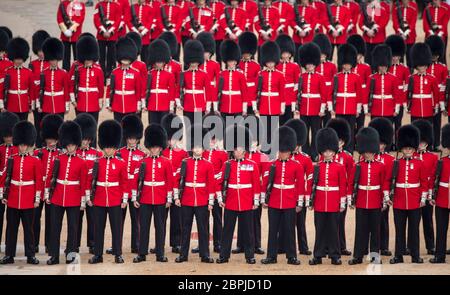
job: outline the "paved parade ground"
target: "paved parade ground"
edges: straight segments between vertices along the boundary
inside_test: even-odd
[[[232,255],[229,264],[201,264],[198,255],[190,254],[188,262],[177,264],[174,261],[177,255],[170,252],[167,239],[166,250],[169,263],[156,263],[154,255],[149,254],[147,261],[139,264],[131,263],[135,254],[130,254],[130,221],[128,213],[125,226],[123,247],[125,264],[118,265],[114,264],[113,256],[104,254],[104,264],[90,265],[86,262],[91,257],[86,246],[86,223],[83,227],[83,235],[81,253],[81,265],[64,265],[64,259],[61,259],[62,264],[48,267],[45,263],[48,257],[43,251],[43,234],[41,234],[41,251],[36,257],[41,261],[38,266],[27,265],[24,255],[22,229],[19,233],[18,254],[15,265],[0,266],[0,275],[7,274],[114,274],[125,274],[129,275],[146,274],[175,274],[179,275],[212,274],[218,275],[225,274],[237,275],[242,274],[252,275],[267,274],[355,274],[359,275],[370,274],[414,274],[418,275],[439,274],[450,274],[450,259],[444,264],[431,265],[428,261],[431,256],[427,256],[421,227],[421,256],[426,260],[424,264],[410,264],[410,257],[405,257],[405,264],[389,265],[389,257],[382,257],[383,265],[369,265],[366,261],[363,265],[349,266],[347,262],[351,257],[342,256],[342,266],[333,266],[328,259],[324,259],[324,264],[317,266],[309,266],[308,261],[311,257],[299,255],[302,264],[298,266],[291,266],[286,264],[286,260],[280,254],[277,265],[262,265],[260,261],[266,255],[256,255],[257,265],[249,265],[245,264],[244,254]],[[31,36],[36,30],[43,29],[48,31],[52,36],[59,37],[59,32],[56,22],[56,13],[59,0],[1,0],[0,13],[0,25],[8,26],[13,30],[14,36],[22,36],[31,42]],[[355,210],[349,210],[346,223],[347,246],[349,250],[353,251]],[[306,223],[308,235],[309,250],[312,250],[314,245],[314,231],[313,212],[309,210]],[[268,230],[267,211],[264,209],[262,219],[262,248],[267,249],[267,234]],[[92,19],[93,7],[87,8],[84,30],[95,33]],[[390,237],[390,251],[394,250],[394,237],[395,231],[391,208]],[[112,118],[112,114],[103,109],[99,121]],[[423,42],[422,20],[418,23],[418,40]],[[110,246],[111,240],[110,230],[106,229],[105,246]],[[61,244],[64,248],[66,239],[65,224],[64,222]],[[65,119],[75,119],[73,107]],[[152,225],[150,246],[154,246],[154,233]],[[148,121],[145,113],[142,119],[146,127]],[[409,116],[404,116],[405,124],[410,122]],[[4,255],[4,237],[0,248]],[[191,243],[191,247],[198,245],[195,238]],[[389,23],[387,32],[392,33],[392,27]],[[219,254],[211,253],[212,258],[217,258]],[[370,121],[366,117],[366,124]],[[42,224],[42,233],[45,231]],[[447,123],[446,117],[443,123]],[[210,220],[212,228],[212,217]],[[212,242],[210,246],[212,252]]]

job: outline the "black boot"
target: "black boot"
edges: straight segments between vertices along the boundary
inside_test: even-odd
[[[256,259],[254,258],[247,258],[246,261],[247,264],[255,264],[256,263]]]
[[[388,250],[381,250],[380,253],[381,256],[392,256],[392,252]]]
[[[149,253],[152,254],[156,254],[156,249],[154,248],[150,248]]]
[[[218,257],[220,258],[216,259],[216,263],[219,264],[228,263],[229,261],[229,259],[228,258]]]
[[[35,265],[39,264],[39,260],[35,257],[34,256],[32,257],[27,257],[27,264],[30,264]]]
[[[423,258],[419,257],[412,257],[412,261],[411,262],[416,264],[420,264],[424,263]]]
[[[49,258],[46,263],[48,264],[46,265],[54,265],[59,264],[59,258],[54,256],[52,256],[51,258],[50,256],[50,260]]]
[[[138,255],[133,259],[133,263],[139,263],[145,261],[146,261],[146,256],[144,255]]]
[[[4,256],[0,261],[0,265],[11,264],[15,263],[14,262],[14,257],[10,256]]]
[[[92,254],[93,256],[94,252],[94,247],[89,247],[89,254]]]
[[[196,247],[191,249],[191,253],[196,254],[200,253],[199,252],[199,247]]]
[[[260,248],[255,248],[255,254],[262,255],[266,254],[265,253],[263,249],[259,247]]]
[[[244,249],[239,247],[236,247],[236,248],[232,250],[232,254],[237,254],[244,253]]]
[[[334,265],[341,265],[342,263],[341,259],[339,258],[332,258],[331,260],[331,264]]]
[[[404,261],[402,256],[393,256],[395,257],[391,258],[389,262],[391,263],[389,264],[394,264],[403,263]]]
[[[188,261],[188,258],[184,256],[180,255],[181,256],[178,256],[175,260],[176,263],[180,263]]]
[[[322,258],[314,257],[310,260],[309,261],[309,265],[317,265],[322,264]]]
[[[261,263],[264,264],[275,264],[277,263],[277,259],[276,258],[268,257],[266,258],[261,260]]]
[[[299,260],[296,258],[288,258],[287,263],[287,264],[292,265],[299,265],[301,264],[300,260]]]
[[[305,250],[298,252],[302,255],[307,255],[308,256],[312,254],[313,253],[309,250]]]
[[[346,249],[342,249],[341,251],[341,255],[346,256],[351,256],[352,254],[352,252]]]
[[[348,263],[349,265],[353,265],[362,264],[363,261],[362,258],[352,258],[352,259],[348,261]]]
[[[172,247],[172,253],[174,253],[179,254],[180,252],[180,246],[175,246],[177,247]]]
[[[430,259],[429,262],[433,264],[437,264],[446,263],[445,259],[436,257],[434,257]]]
[[[116,255],[115,258],[115,263],[119,264],[123,264],[124,263],[124,259],[123,259],[122,255]]]
[[[113,250],[111,246],[110,248],[106,249],[106,254],[111,255],[113,254]]]
[[[208,256],[206,257],[202,257],[201,260],[202,263],[214,263],[214,259]]]
[[[161,257],[157,257],[156,260],[157,262],[161,262],[163,263],[168,262],[168,258],[164,256],[159,256]]]
[[[221,246],[214,246],[214,250],[213,248],[214,253],[220,253],[221,249]]]
[[[435,255],[435,249],[428,249],[427,252],[428,255]]]
[[[95,255],[89,259],[88,262],[90,264],[104,263],[103,262],[103,258],[104,257]]]

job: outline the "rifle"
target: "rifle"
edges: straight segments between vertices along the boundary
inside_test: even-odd
[[[363,20],[364,26],[365,26],[370,29],[372,29],[375,24],[374,20],[368,15],[367,10],[367,4],[365,1],[361,1],[360,4],[360,9],[363,16]]]
[[[276,163],[273,163],[270,168],[269,173],[268,180],[268,184],[266,189],[265,204],[268,204],[269,202],[271,193],[273,188],[274,182],[275,173],[276,169]]]
[[[449,101],[450,93],[450,78],[447,78],[446,81],[445,98],[445,109],[447,109]]]
[[[433,201],[435,199],[438,192],[440,179],[442,171],[443,166],[443,162],[442,159],[439,159],[437,163],[436,172],[436,177],[435,179],[433,193],[432,197]]]
[[[43,104],[45,89],[45,75],[46,74],[42,73],[40,75],[40,89],[39,98],[40,108],[44,107],[43,106]]]
[[[336,103],[338,90],[338,77],[336,74],[334,77],[333,91],[332,98],[333,108],[335,111],[336,107]]]
[[[72,28],[73,23],[69,16],[68,15],[63,3],[61,2],[59,6],[60,11],[63,19],[64,24],[68,30],[71,26]]]
[[[14,161],[12,157],[10,157],[7,162],[6,177],[4,187],[4,193],[3,197],[6,201],[8,199],[9,191],[12,178],[12,174],[13,170]]]
[[[301,15],[300,17],[299,9],[297,1],[298,0],[294,1],[294,5],[295,21],[298,27],[299,26],[303,31],[303,29],[306,24],[306,23],[303,17]]]
[[[265,18],[262,10],[263,8],[263,4],[259,4],[258,2],[258,15],[260,26],[263,31],[267,31],[271,28],[269,24],[267,22]]]
[[[113,74],[111,74],[110,79],[110,107],[112,107],[115,94],[115,75]]]
[[[166,30],[169,31],[172,29],[172,25],[171,25],[165,10],[163,6],[160,7],[160,12],[163,25]]]
[[[300,75],[298,82],[298,91],[297,98],[298,106],[298,110],[300,110],[301,103],[302,97],[302,91],[303,81],[303,77]]]
[[[218,95],[219,111],[221,106],[222,100],[221,102],[223,88],[224,86],[224,80],[223,76],[221,76],[219,77],[218,86]],[[231,76],[231,73],[230,74]]]
[[[79,70],[78,66],[75,67],[74,76],[74,95],[76,103],[78,101],[79,85],[80,76],[79,74]]]
[[[52,174],[52,176],[49,191],[49,199],[50,201],[52,197],[57,183],[57,179],[59,172],[60,164],[60,160],[59,158],[55,158],[54,163]]]
[[[226,201],[227,191],[228,187],[229,175],[230,177],[231,164],[228,160],[225,164],[224,178],[222,184],[222,199],[224,204]]]
[[[261,75],[258,77],[257,92],[257,107],[259,111],[260,108],[260,100],[262,92],[263,81],[263,77]]]
[[[228,28],[232,31],[236,28],[236,25],[234,21],[233,21],[229,12],[229,8],[227,6],[224,10],[225,17]]]
[[[8,94],[10,86],[10,75],[8,74],[6,74],[4,79],[3,88],[3,94],[4,108],[7,109],[8,99]]]
[[[196,32],[198,32],[200,29],[200,25],[195,18],[194,15],[192,7],[189,7],[189,11],[190,25],[192,29]]]
[[[426,19],[431,29],[434,33],[439,30],[439,29],[438,25],[434,22],[432,18],[431,13],[428,6],[429,2],[428,0],[428,3],[425,4],[425,13]]]
[[[390,190],[390,198],[392,202],[394,198],[394,194],[396,183],[397,177],[399,165],[399,163],[397,159],[393,162],[392,174]]]
[[[138,183],[136,200],[139,204],[142,194],[142,193],[144,182],[146,167],[146,163],[147,162],[143,161],[140,166],[139,170]]]
[[[310,202],[309,206],[312,207],[314,206],[314,202],[316,191],[317,185],[319,180],[320,172],[320,164],[318,163],[315,167],[314,165],[313,178],[312,190],[311,193]]]
[[[184,72],[181,72],[180,75],[179,83],[180,87],[180,101],[182,107],[184,104],[184,98],[185,94],[184,89]]]
[[[185,180],[186,177],[187,163],[184,159],[181,164],[180,172],[181,178],[180,176],[179,187],[179,200],[181,201],[182,196],[185,186],[186,181]]]
[[[405,22],[403,18],[403,13],[400,6],[400,0],[397,0],[395,3],[397,11],[397,17],[399,24],[400,28],[403,32],[404,33],[408,28],[409,30],[409,26],[406,22],[406,25]]]
[[[141,20],[138,17],[136,13],[135,6],[133,5],[131,5],[131,22],[134,28],[135,27],[137,29],[142,26]]]
[[[356,198],[358,190],[359,180],[360,178],[361,166],[358,164],[355,165],[354,181],[353,185],[352,200],[352,204],[350,205],[354,205],[355,203]]]
[[[92,203],[93,202],[95,197],[96,189],[97,185],[98,171],[99,163],[98,159],[96,159],[93,166],[92,174],[91,191],[91,195],[90,199]]]
[[[368,107],[368,111],[370,114],[373,103],[373,97],[375,89],[375,78],[371,78],[370,82],[369,91],[369,96]]]
[[[411,109],[412,101],[414,86],[414,78],[412,74],[409,79],[408,88],[408,97],[407,106],[409,112]]]
[[[102,5],[99,5],[98,8],[99,15],[100,21],[103,27],[107,30],[111,25],[108,19],[106,19],[104,9]]]
[[[147,108],[149,105],[149,100],[151,93],[152,76],[151,71],[148,74],[147,83],[146,96],[145,101],[146,99]]]
[[[330,24],[333,28],[337,28],[336,27],[339,23],[338,19],[337,21],[336,19],[332,14],[332,12],[329,4],[328,3],[326,4],[327,10],[327,16]]]

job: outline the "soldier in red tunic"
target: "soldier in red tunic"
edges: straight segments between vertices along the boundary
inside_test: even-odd
[[[175,37],[176,44],[177,50],[171,50],[172,55],[174,59],[178,61],[180,53],[178,49],[179,48],[178,44],[181,44],[182,39],[181,38],[181,26],[185,16],[182,8],[177,4],[175,0],[166,0],[162,2],[161,7],[158,15],[162,16],[159,19],[161,20],[159,25],[162,29],[158,30],[162,32],[157,38],[164,39],[162,36],[169,33]],[[167,18],[167,23],[164,23],[163,17],[163,9]]]
[[[356,145],[358,153],[362,155],[362,159],[357,163],[353,172],[355,176],[353,187],[351,208],[356,207],[356,217],[355,240],[353,258],[348,262],[350,265],[361,264],[365,254],[370,253],[371,262],[382,263],[378,256],[380,249],[380,225],[382,208],[386,207],[389,200],[390,181],[386,178],[386,166],[381,162],[375,159],[376,154],[379,153],[380,142],[378,132],[373,128],[367,127],[361,129],[356,136]],[[369,249],[369,241],[370,243],[370,252]]]
[[[325,10],[322,12],[325,14],[324,19],[324,26],[326,29],[327,34],[333,46],[331,58],[333,57],[334,49],[335,48],[346,42],[348,28],[351,22],[351,13],[349,9],[343,4],[343,0],[335,0],[330,4],[324,4],[328,6],[328,7],[325,6]],[[327,8],[330,13],[328,16]]]
[[[127,12],[126,17],[126,23],[129,30],[139,35],[142,40],[142,44],[138,50],[141,54],[141,60],[145,62],[147,59],[147,49],[150,43],[151,35],[156,25],[155,23],[157,18],[156,14],[156,10],[152,9],[152,7],[146,4],[144,0],[139,0],[130,7]]]
[[[224,39],[231,39],[229,40],[237,41],[239,37],[246,29],[246,24],[249,10],[245,10],[238,6],[244,1],[240,0],[230,0],[230,5],[225,7],[221,15],[219,15],[219,22],[220,28],[224,33]]]
[[[392,22],[393,28],[395,32],[399,37],[403,39],[406,44],[407,51],[406,58],[406,62],[408,67],[412,68],[412,64],[410,58],[410,50],[416,41],[417,36],[416,31],[416,25],[418,13],[419,12],[417,6],[416,2],[409,0],[403,0],[396,3],[392,10]],[[402,58],[403,59],[404,54],[403,52]]]
[[[95,264],[103,262],[104,235],[107,216],[111,226],[113,250],[113,254],[115,257],[115,263],[124,263],[122,255],[122,215],[123,217],[122,209],[125,209],[128,203],[128,198],[130,194],[128,177],[125,162],[115,156],[116,152],[121,144],[121,134],[122,132],[120,124],[113,120],[105,120],[99,127],[99,146],[103,152],[103,156],[95,162],[92,171],[88,171],[88,182],[90,189],[86,196],[87,204],[93,206],[95,223],[95,241],[94,256],[88,260],[89,264]]]
[[[39,159],[30,155],[29,149],[33,147],[36,139],[36,132],[33,125],[29,122],[25,121],[21,121],[13,127],[13,144],[18,147],[18,153],[9,158],[7,170],[0,178],[0,198],[3,204],[7,205],[7,214],[6,245],[5,256],[0,260],[0,264],[13,264],[16,251],[18,233],[20,222],[22,222],[24,237],[25,254],[28,264],[39,265],[39,261],[35,256],[35,246],[33,226],[33,219],[34,211],[39,205],[43,188],[41,164]]]
[[[67,216],[67,240],[65,252],[66,256],[66,264],[75,261],[74,253],[78,251],[77,239],[80,210],[84,210],[86,203],[85,194],[87,186],[87,168],[85,160],[76,154],[77,150],[81,143],[81,129],[79,125],[72,121],[67,121],[60,126],[59,133],[59,145],[67,151],[57,156],[50,169],[50,175],[45,182],[45,186],[44,201],[50,205],[52,228],[50,236],[49,259],[46,264],[50,265],[59,264],[61,231],[65,212]]]
[[[255,54],[257,50],[257,39],[256,35],[252,32],[244,32],[239,36],[238,43],[241,50],[242,58],[238,66],[243,72],[247,82],[246,84],[247,86],[248,97],[249,103],[247,107],[247,114],[253,114],[256,109],[257,93],[257,85],[259,74],[261,67],[254,59]]]
[[[405,125],[400,128],[398,134],[398,147],[404,156],[398,162],[398,170],[395,179],[395,184],[394,199],[389,201],[389,205],[393,205],[394,211],[395,233],[396,239],[394,256],[390,261],[391,264],[403,263],[403,256],[408,245],[412,259],[412,263],[423,263],[423,259],[420,256],[420,243],[419,228],[421,213],[421,208],[425,206],[428,193],[428,182],[427,175],[423,161],[413,156],[418,147],[420,142],[420,135],[419,131],[415,126],[409,125]]]
[[[5,31],[1,30],[0,31],[0,97],[2,97],[3,93],[4,82],[5,74],[5,70],[13,65],[12,61],[8,58],[7,51],[7,46],[10,40],[9,36]]]
[[[278,8],[273,5],[272,0],[264,0],[261,5],[258,3],[256,14],[253,20],[253,24],[255,29],[258,33],[258,44],[259,50],[264,42],[268,41],[274,41],[279,33],[279,29],[282,29],[280,21],[282,17],[279,12]]]
[[[0,115],[0,138],[3,142],[0,146],[0,178],[5,172],[6,174],[7,162],[12,155],[17,154],[18,150],[16,146],[13,145],[13,141],[12,132],[14,126],[19,120],[18,116],[12,113],[8,112],[2,112]],[[3,227],[5,208],[5,204],[0,202],[0,243],[2,237],[3,231]]]
[[[310,265],[322,264],[322,258],[328,254],[333,265],[342,265],[339,238],[339,224],[340,212],[344,211],[346,206],[347,184],[345,169],[344,165],[334,160],[335,155],[339,149],[338,137],[335,131],[329,127],[319,130],[316,136],[316,146],[318,153],[324,158],[317,164],[314,181],[310,204],[307,206],[314,210],[314,219],[316,234],[313,257],[309,262]]]
[[[138,190],[136,195],[132,199],[134,207],[139,209],[140,241],[138,255],[134,258],[133,262],[138,263],[146,260],[149,247],[149,236],[152,214],[154,217],[156,247],[155,249],[157,262],[167,262],[168,260],[164,253],[164,249],[166,233],[166,220],[167,210],[173,202],[173,190],[174,184],[172,166],[170,160],[160,154],[167,145],[167,135],[164,129],[158,124],[150,124],[145,131],[145,140],[144,144],[151,154],[143,160],[139,168]]]

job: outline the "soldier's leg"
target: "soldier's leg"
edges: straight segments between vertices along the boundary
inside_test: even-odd
[[[181,245],[181,222],[182,224],[181,215],[181,208],[176,206],[171,206],[170,209],[170,246],[173,247],[180,247]]]
[[[107,70],[105,74],[108,78],[110,76],[112,72],[116,65],[116,42],[107,42],[107,62],[106,66]]]
[[[209,215],[208,206],[202,206],[200,207],[194,207],[194,210],[198,234],[199,254],[201,258],[206,258],[210,256],[209,245]]]
[[[254,217],[253,210],[248,210],[250,211],[246,211],[240,212],[239,219],[243,226],[244,230],[244,234],[243,238],[245,258],[248,259],[253,259],[254,257],[255,245],[255,240],[254,235],[251,234],[251,232],[254,227],[253,223],[254,221]]]
[[[192,229],[194,213],[194,207],[188,206],[182,206],[181,209],[182,226],[181,227],[182,232],[181,237],[181,245],[180,256],[187,258],[189,253],[190,244],[190,240]]]
[[[50,234],[52,229],[51,218],[51,212],[50,205],[46,204],[44,205],[45,209],[45,229],[44,233],[45,243],[45,247],[48,248],[49,246]]]
[[[307,207],[303,207],[300,212],[296,214],[296,219],[297,237],[298,249],[301,254],[306,254],[309,250],[307,239],[306,228],[305,224],[306,222]]]
[[[243,227],[241,224],[240,220],[238,220],[237,223],[237,239],[236,243],[237,249],[234,250],[234,252],[243,252],[244,247],[243,244],[243,238],[244,232]]]
[[[321,117],[317,116],[312,116],[310,120],[311,130],[311,153],[309,154],[313,160],[317,158],[318,154],[316,150],[316,138],[315,138],[317,133],[321,127]]]
[[[140,214],[139,209],[135,208],[133,202],[132,203],[130,198],[128,206],[130,211],[131,225],[131,251],[137,253],[137,252],[139,248],[139,218]]]
[[[422,218],[423,230],[425,241],[426,249],[429,251],[434,251],[435,249],[435,237],[434,233],[433,216],[433,206],[426,202],[426,206],[422,207],[421,210]]]
[[[398,115],[394,117],[394,127],[395,131],[394,134],[397,134],[398,130],[402,125],[402,121],[404,110],[403,106],[401,104],[399,113]],[[396,136],[394,136],[394,141],[395,145],[397,145]]]
[[[276,259],[277,257],[279,247],[278,245],[279,235],[278,237],[279,229],[281,229],[280,222],[281,224],[281,211],[280,209],[268,208],[268,221],[269,225],[268,236],[267,257],[270,258]],[[281,233],[280,236],[281,238]]]
[[[398,257],[402,257],[404,253],[404,251],[406,247],[406,223],[407,215],[406,210],[394,209],[394,213],[395,233],[395,256]]]
[[[25,210],[20,210],[19,214],[22,221],[23,230],[24,236],[25,256],[28,257],[33,257],[35,256],[35,252],[33,229],[33,221],[34,209],[23,209]]]
[[[4,216],[6,206],[2,203],[0,201],[0,244],[1,244],[3,233]]]
[[[216,46],[216,54],[215,52],[216,57],[216,61],[220,63],[221,63],[222,59],[221,54],[220,47],[223,40],[215,40]]]
[[[41,221],[42,211],[44,206],[44,202],[40,202],[39,207],[35,208],[34,210],[35,210],[33,226],[33,230],[35,239],[35,243],[36,251],[37,251],[39,246],[40,240],[41,225]]]
[[[52,211],[51,217],[52,227],[49,248],[49,256],[58,258],[59,259],[60,252],[60,248],[61,232],[64,214],[64,209],[63,207],[52,204],[50,206],[50,210],[48,211]]]
[[[387,208],[387,209],[381,212],[380,231],[380,246],[381,250],[385,250],[388,251],[389,249],[389,214],[390,208]]]
[[[368,214],[367,210],[363,209],[357,208],[355,213],[356,217],[355,222],[355,236],[354,251],[353,256],[358,259],[363,258],[367,250],[367,246],[369,242],[369,233]]]
[[[164,252],[165,238],[166,234],[165,223],[166,210],[165,205],[157,205],[155,206],[154,207],[154,213],[155,235],[155,240],[156,256],[159,257],[164,257],[165,253]]]
[[[67,229],[68,227],[67,235],[66,254],[72,253],[78,251],[77,243],[78,245],[77,237],[78,233],[79,217],[80,207],[67,207],[66,209],[67,221]]]
[[[141,54],[141,61],[144,61],[142,62],[147,63],[148,53],[147,51],[149,46],[148,44],[146,45],[142,45]]]
[[[85,212],[86,210],[87,230],[87,246],[90,247],[94,247],[95,243],[94,244],[95,236],[95,229],[94,231],[95,225],[94,211],[93,207],[87,206]],[[80,225],[82,222],[82,220],[80,220]]]
[[[224,225],[222,235],[221,248],[220,253],[220,257],[223,258],[228,259],[230,256],[231,252],[231,248],[236,222],[237,216],[237,212],[225,209],[224,210]]]
[[[314,211],[315,238],[314,251],[313,255],[317,258],[321,258],[326,256],[327,247],[326,224],[326,214],[328,213]]]
[[[6,256],[15,257],[16,255],[16,251],[18,231],[19,226],[20,222],[19,210],[17,209],[7,207],[6,212],[7,225],[6,228],[6,245],[5,254]]]
[[[261,223],[262,207],[260,206],[255,210],[253,210],[253,225],[254,231],[255,249],[260,248],[261,248]]]
[[[42,119],[42,114],[37,111],[33,111],[34,124],[36,131],[37,134],[40,134],[40,129],[41,124],[40,123]],[[41,148],[42,146],[42,140],[39,135],[38,137],[37,135],[36,142],[36,146],[37,148]]]
[[[285,113],[284,114],[280,116],[280,120],[279,122],[280,126],[287,122],[287,121],[293,117],[293,114],[291,105],[286,105],[285,109]]]
[[[63,42],[64,47],[63,66],[62,64],[63,69],[67,71],[67,73],[70,69],[71,63],[71,43],[69,42]]]
[[[436,210],[435,214],[436,220],[436,248],[435,257],[438,259],[445,259],[446,255],[447,239],[447,235],[449,223],[449,216],[450,210],[436,206]]]
[[[301,118],[300,119],[305,123],[306,127],[306,140],[305,144],[302,148],[303,152],[307,153],[310,156],[313,148],[312,143],[312,137],[310,140],[310,131],[312,131],[312,127],[311,125],[312,123],[311,116],[301,116]]]
[[[379,209],[370,209],[369,212],[369,218],[370,240],[370,252],[373,253],[379,253],[380,251],[380,230],[381,214],[381,210]]]
[[[345,224],[347,209],[343,210],[345,211],[339,213],[339,228],[338,226],[339,237],[340,249],[341,251],[346,250],[347,250],[346,244],[345,225]]]
[[[295,209],[285,209],[284,211],[283,209],[282,219],[280,224],[279,227],[283,227],[285,232],[285,244],[286,256],[288,259],[291,258],[297,258],[295,238],[295,223],[296,213]]]
[[[99,49],[99,63],[102,69],[105,74],[106,75],[106,49],[107,41],[99,40],[98,39]],[[106,77],[105,75],[105,79]]]
[[[95,225],[95,235],[94,243],[95,245],[94,250],[94,254],[97,256],[103,256],[105,227],[107,215],[107,209],[104,207],[93,206],[93,213]]]
[[[121,206],[116,206],[114,207],[110,207],[106,210],[108,211],[108,215],[112,236],[112,241],[113,255],[117,256],[122,255],[123,228],[122,216],[123,216],[122,210]]]
[[[214,205],[212,212],[213,220],[213,245],[215,250],[220,248],[220,244],[222,237],[222,231],[223,227],[222,220],[222,214],[223,210],[222,209],[219,205],[217,200],[215,200]]]
[[[434,141],[433,146],[430,148],[433,148],[433,150],[437,150],[438,146],[440,145],[441,129],[442,114],[440,110],[439,111],[436,115],[433,116],[433,124],[432,122],[433,127]]]
[[[85,210],[80,210],[78,214],[79,215],[78,219],[79,218],[77,230],[77,247],[78,249],[81,245],[82,234],[83,224],[83,218],[85,214]]]
[[[408,239],[410,243],[408,243],[408,247],[409,247],[411,253],[411,257],[416,258],[420,257],[420,240],[419,227],[421,216],[421,208],[414,210],[408,210]]]
[[[153,209],[153,205],[143,204],[141,204],[139,212],[140,214],[139,222],[140,226],[139,228],[140,238],[139,250],[138,254],[144,256],[148,255],[149,241],[150,230],[151,222],[151,218]],[[155,216],[155,220],[156,222],[156,218]]]
[[[328,241],[328,254],[331,259],[336,259],[340,258],[341,254],[340,253],[340,245],[338,235],[339,224],[340,214],[336,212],[330,212],[332,213],[327,213],[327,220],[326,224]]]

